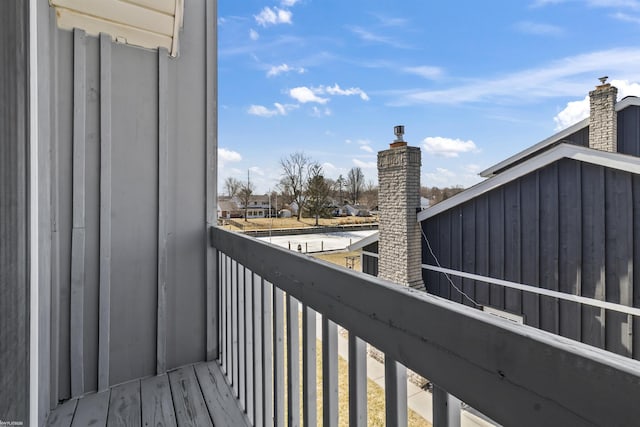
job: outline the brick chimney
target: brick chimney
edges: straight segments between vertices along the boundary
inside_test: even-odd
[[[617,152],[617,114],[615,107],[617,96],[617,88],[606,83],[607,76],[600,78],[601,84],[596,86],[595,90],[589,92],[590,104],[589,129],[589,147],[595,149],[612,152]]]
[[[403,285],[425,290],[422,278],[422,238],[420,226],[417,220],[417,213],[420,207],[420,177],[421,155],[419,147],[411,147],[403,140],[404,126],[396,126],[394,130],[397,137],[388,150],[378,152],[379,206],[380,223],[379,228],[379,277]]]

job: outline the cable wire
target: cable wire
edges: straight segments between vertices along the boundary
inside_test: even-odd
[[[442,272],[445,276],[452,287],[465,298],[477,307],[481,308],[482,306],[469,296],[457,286],[455,284],[450,277],[446,272]],[[438,259],[434,253],[432,249],[429,241],[421,225],[420,227],[421,233],[427,245],[428,250],[435,261],[438,267],[442,268],[442,267]]]

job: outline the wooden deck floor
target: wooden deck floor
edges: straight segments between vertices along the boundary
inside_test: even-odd
[[[157,426],[249,426],[248,420],[238,407],[237,400],[233,397],[216,361],[179,368],[166,374],[133,381],[115,386],[108,390],[69,400],[55,409],[48,418],[47,426]]]

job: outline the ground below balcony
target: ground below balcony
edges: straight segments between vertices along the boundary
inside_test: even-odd
[[[207,362],[180,368],[162,375],[131,381],[101,392],[89,394],[77,399],[68,400],[52,411],[47,421],[47,426],[177,426],[248,426],[248,421],[238,408],[237,401],[231,395],[219,366],[216,362]]]

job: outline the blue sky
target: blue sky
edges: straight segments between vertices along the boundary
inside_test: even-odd
[[[393,125],[404,124],[408,143],[422,148],[422,186],[473,185],[480,180],[476,173],[584,118],[589,108],[585,96],[598,82],[597,78],[607,74],[621,96],[640,94],[640,0],[556,0],[502,1],[350,0],[219,0],[219,182],[230,176],[245,180],[248,169],[259,193],[275,187],[280,177],[279,159],[300,150],[324,166],[325,175],[334,179],[354,166],[361,166],[367,180],[377,181],[376,154],[394,140]]]

